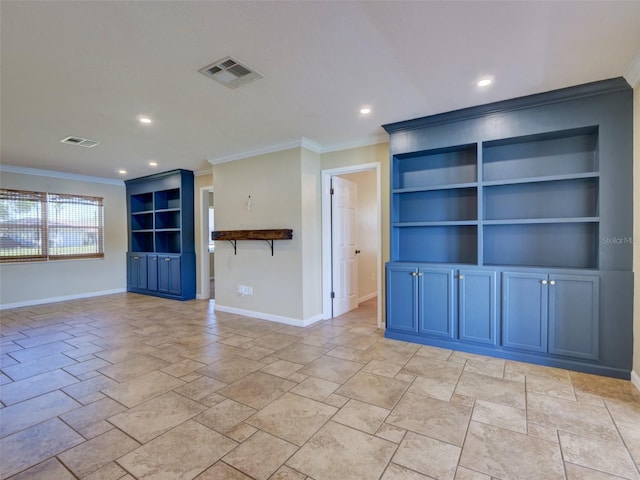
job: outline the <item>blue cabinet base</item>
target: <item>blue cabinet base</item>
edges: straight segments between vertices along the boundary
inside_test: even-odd
[[[448,340],[422,336],[386,329],[385,338],[410,342],[430,346],[476,354],[535,364],[550,367],[561,368],[586,373],[607,376],[626,380],[630,380],[630,370],[615,368],[592,363],[553,357],[543,353],[539,355],[528,353],[518,352],[497,347],[489,347],[469,344]]]

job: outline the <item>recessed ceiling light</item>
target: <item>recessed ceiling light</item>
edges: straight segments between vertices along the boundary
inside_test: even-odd
[[[151,118],[144,116],[139,116],[138,119],[140,123],[147,124],[151,124],[152,122]]]
[[[477,82],[477,86],[481,87],[485,87],[491,84],[492,83],[492,79],[488,78],[483,78],[485,79],[482,79]]]
[[[157,167],[158,165],[159,164],[155,161],[150,161],[149,160],[148,165],[152,167]]]
[[[371,113],[371,108],[369,107],[364,107],[360,109],[360,113],[364,115],[367,115]]]
[[[119,169],[121,170],[118,170],[118,173],[122,175],[128,174],[127,173],[127,171],[123,169]]]

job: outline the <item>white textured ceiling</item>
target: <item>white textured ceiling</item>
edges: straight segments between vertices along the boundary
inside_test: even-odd
[[[360,142],[371,142],[385,134],[379,125],[471,106],[624,75],[628,71],[640,49],[640,1],[620,2],[521,2],[291,1],[4,1],[0,2],[1,31],[1,164],[119,179],[118,168],[128,169],[125,179],[153,173],[147,161],[158,161],[158,172],[180,167],[202,172],[215,160],[307,138],[328,150]],[[201,68],[229,54],[261,72],[264,78],[233,91],[197,73]],[[70,135],[98,140],[102,144],[91,149],[61,144],[59,140]],[[496,84],[482,91],[474,83],[482,75],[494,75]],[[147,126],[137,123],[137,115],[150,115],[155,123]],[[370,105],[374,112],[364,119],[358,112],[361,106]]]

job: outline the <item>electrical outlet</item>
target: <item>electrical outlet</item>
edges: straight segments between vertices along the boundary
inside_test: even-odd
[[[241,285],[237,285],[237,292],[240,296],[244,297],[247,296],[251,296],[253,293],[252,287],[250,286]]]

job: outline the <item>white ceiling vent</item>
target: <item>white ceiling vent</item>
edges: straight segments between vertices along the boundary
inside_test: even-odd
[[[216,81],[230,88],[234,89],[257,79],[263,78],[263,75],[241,63],[232,57],[228,56],[205,67],[199,70],[199,72]]]
[[[69,136],[59,141],[62,143],[81,146],[88,148],[96,147],[100,142],[93,140],[73,136]]]

